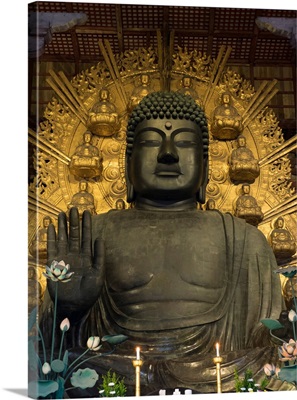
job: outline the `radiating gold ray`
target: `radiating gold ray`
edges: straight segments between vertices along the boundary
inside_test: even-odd
[[[65,84],[68,89],[71,93],[73,97],[76,101],[81,110],[85,115],[84,116],[86,120],[88,117],[88,111],[81,100],[76,93],[74,88],[66,76],[63,71],[59,71],[58,73],[62,80]]]
[[[257,100],[245,115],[243,119],[243,125],[248,125],[256,116],[268,103],[271,99],[278,91],[276,87],[271,93],[271,91],[278,81],[274,79],[266,88],[262,93],[261,95],[260,92]],[[264,90],[264,85],[263,88]]]
[[[205,99],[204,103],[204,107],[206,107],[212,95],[215,90],[217,83],[218,83],[226,64],[229,57],[231,53],[232,49],[230,46],[228,46],[226,52],[222,61],[219,65],[218,71],[212,84],[211,85],[208,95]]]
[[[84,116],[82,116],[78,109],[75,108],[67,98],[63,92],[62,91],[51,78],[47,78],[46,81],[52,88],[62,100],[69,108],[79,119],[86,127],[86,120]]]
[[[294,150],[297,148],[297,135],[294,135],[293,137],[286,141],[281,145],[270,153],[261,159],[259,160],[259,164],[260,168],[270,163]]]
[[[119,74],[117,67],[109,42],[106,40],[104,41],[105,45],[107,45],[110,50],[108,54],[103,44],[102,40],[99,40],[99,46],[105,61],[113,80],[118,94],[123,106],[123,108],[126,108],[128,102],[126,96],[124,95],[124,91],[122,87],[122,83]]]
[[[62,152],[56,148],[48,142],[44,140],[41,136],[37,136],[37,135],[33,130],[29,128],[28,133],[29,131],[28,141],[34,145],[35,145],[40,149],[44,151],[48,154],[52,156],[67,165],[68,165],[71,160],[71,159]],[[29,136],[31,135],[32,137]]]

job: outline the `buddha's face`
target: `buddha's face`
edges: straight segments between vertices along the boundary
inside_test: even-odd
[[[183,86],[186,87],[190,87],[191,85],[191,79],[187,77],[185,78],[183,78]]]
[[[147,75],[142,75],[141,78],[141,83],[146,85],[147,83],[148,85],[149,80],[149,76]]]
[[[230,102],[230,98],[229,94],[225,93],[224,95],[223,93],[222,100],[223,104],[228,104]]]
[[[250,190],[250,186],[248,185],[243,185],[242,188],[243,193],[245,194],[249,194]]]
[[[100,95],[100,99],[103,100],[107,100],[109,96],[109,94],[107,90],[106,89],[102,89],[104,90],[101,90]]]
[[[238,139],[238,143],[239,147],[244,147],[246,145],[246,141],[244,137],[239,137]]]
[[[158,200],[184,200],[192,198],[197,192],[203,181],[205,172],[204,167],[202,147],[202,134],[199,126],[195,123],[189,120],[156,119],[154,120],[145,120],[138,124],[136,128],[132,153],[128,163],[128,177],[137,195],[147,199]]]
[[[84,138],[85,143],[90,143],[91,139],[92,138],[90,133],[85,133]]]

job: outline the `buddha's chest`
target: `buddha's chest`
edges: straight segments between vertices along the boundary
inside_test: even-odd
[[[105,258],[107,284],[112,291],[118,292],[131,290],[149,285],[151,289],[162,286],[165,291],[169,284],[173,291],[174,285],[183,285],[185,291],[195,287],[211,288],[220,287],[225,278],[226,264],[226,246],[223,228],[216,224],[211,224],[203,218],[178,217],[174,218],[167,215],[165,217],[148,215],[147,219],[143,217],[129,220],[121,219],[107,227],[105,234],[106,254]]]

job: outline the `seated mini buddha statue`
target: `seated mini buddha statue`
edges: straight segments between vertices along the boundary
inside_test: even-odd
[[[221,100],[222,104],[215,108],[213,114],[211,125],[211,130],[214,138],[218,139],[227,140],[236,139],[243,129],[242,119],[235,107],[231,103],[231,96],[228,92],[222,93]]]
[[[43,227],[39,228],[33,241],[29,249],[29,253],[36,259],[38,259],[43,262],[47,260],[47,233],[48,227],[52,222],[52,218],[49,216],[45,216],[43,219]]]
[[[73,195],[70,203],[68,206],[69,211],[72,207],[76,207],[77,208],[80,219],[82,216],[84,211],[87,210],[92,214],[96,214],[95,206],[94,201],[94,196],[90,193],[88,191],[88,182],[85,180],[81,180],[79,183],[79,191]]]
[[[277,259],[278,260],[287,259],[294,255],[296,251],[296,244],[291,234],[284,226],[284,217],[278,217],[274,224],[274,228],[271,233],[269,237],[269,242]]]
[[[101,175],[102,169],[102,157],[99,156],[99,149],[91,144],[92,136],[91,131],[86,131],[83,136],[84,143],[76,148],[75,152],[71,158],[69,169],[72,174],[78,177],[85,178],[93,178]]]
[[[263,219],[264,215],[261,210],[257,203],[256,199],[250,195],[250,184],[242,184],[242,190],[243,194],[237,199],[236,204],[235,211],[234,215],[239,218],[243,218],[247,222],[255,226],[257,226]]]
[[[208,178],[208,146],[209,140],[207,120],[204,113],[191,97],[175,92],[154,92],[143,98],[130,115],[127,128],[126,165],[127,202],[134,205],[130,208],[115,210],[93,216],[86,210],[83,215],[81,226],[77,209],[71,208],[68,223],[65,213],[59,214],[58,235],[51,224],[48,233],[48,265],[53,259],[68,262],[74,275],[58,292],[58,322],[66,317],[71,321],[69,336],[69,359],[80,355],[84,361],[85,343],[90,335],[102,335],[125,334],[129,339],[119,345],[113,354],[87,360],[83,366],[96,369],[98,374],[111,370],[124,377],[128,395],[135,395],[135,370],[132,363],[137,345],[141,350],[141,394],[146,395],[163,388],[185,387],[203,393],[217,392],[214,361],[215,343],[219,341],[222,358],[222,392],[234,391],[234,369],[252,368],[255,379],[263,378],[263,364],[271,362],[277,352],[270,340],[269,333],[260,322],[261,318],[278,318],[282,300],[279,279],[273,271],[277,268],[275,257],[264,235],[257,228],[234,216],[215,210],[202,210],[197,208],[197,203],[204,205]],[[69,390],[69,396],[82,397],[98,395],[98,389],[94,387],[81,391],[77,389]],[[51,333],[50,303],[45,305],[43,317],[43,329]],[[54,299],[54,285],[49,279],[46,286],[50,297]],[[79,228],[83,238],[80,248]]]
[[[142,74],[140,78],[140,85],[134,88],[131,95],[127,108],[128,112],[131,112],[136,105],[142,100],[142,98],[149,94],[152,90],[150,84],[150,76],[147,74]]]
[[[229,175],[232,182],[236,183],[240,182],[244,182],[253,183],[260,173],[260,170],[258,160],[255,159],[253,154],[251,150],[246,147],[246,138],[241,134],[237,139],[238,148],[232,151],[230,158]]]
[[[193,87],[191,77],[186,75],[186,76],[183,77],[181,81],[181,85],[182,87],[177,91],[185,95],[190,95],[201,108],[202,108],[202,101]]]
[[[111,136],[115,133],[119,127],[119,123],[118,114],[114,105],[110,101],[110,94],[107,88],[102,88],[99,93],[99,100],[92,108],[89,114],[87,125],[88,129],[94,134],[100,136],[106,137]]]

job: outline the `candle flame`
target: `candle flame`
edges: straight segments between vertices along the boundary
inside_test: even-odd
[[[220,355],[219,350],[219,346],[220,348],[218,341],[215,346],[216,348],[216,356],[219,357]]]

